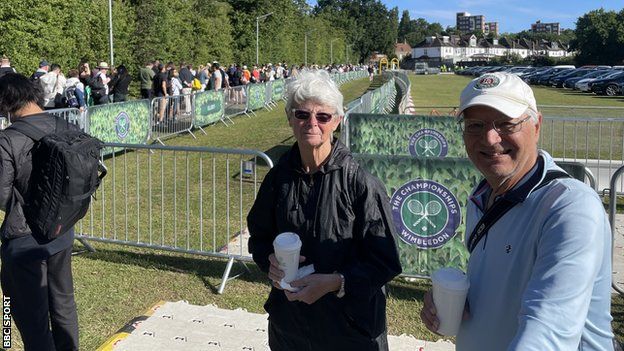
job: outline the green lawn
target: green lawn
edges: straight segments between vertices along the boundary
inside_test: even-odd
[[[244,308],[251,312],[263,313],[263,304],[269,290],[265,275],[252,264],[248,265],[251,272],[229,282],[223,295],[216,294],[226,264],[225,260],[176,253],[93,242],[97,252],[74,256],[73,269],[80,324],[81,350],[94,350],[127,322],[158,301],[163,300],[171,301],[186,300],[193,304],[213,304],[227,309]],[[207,136],[198,131],[196,140],[187,135],[165,141],[169,145],[229,147],[267,151],[274,160],[294,142],[284,114],[282,101],[274,111],[259,111],[257,117],[249,118],[242,116],[237,117],[233,126],[227,127],[220,123],[206,128]],[[406,333],[422,339],[435,340],[436,336],[426,331],[418,317],[424,292],[430,287],[427,282],[408,282],[397,278],[389,286],[388,315],[389,332],[394,335]],[[120,196],[127,192],[134,194],[145,186],[150,174],[145,162],[152,156],[152,169],[158,169],[160,162],[171,162],[171,158],[161,161],[158,153],[151,156],[137,153],[116,155],[117,166],[107,178],[106,197],[110,199],[113,195],[112,178],[116,179],[115,194]],[[455,100],[467,78],[451,76],[423,77],[413,77],[413,97],[426,93],[436,97],[431,105],[439,105]],[[344,84],[341,88],[345,94],[345,103],[366,92],[369,85],[368,78]],[[613,301],[614,327],[619,338],[624,334],[624,300],[617,296]],[[183,162],[186,156],[182,154],[179,173],[166,173],[167,178],[181,178],[178,196],[185,197]],[[125,208],[116,208],[119,228],[125,225]],[[14,350],[21,350],[18,334],[14,328]],[[155,218],[153,223],[159,234],[162,218]],[[100,213],[102,204],[95,203],[93,211]],[[129,174],[128,185],[122,185],[125,174]],[[236,264],[233,273],[243,270],[242,266]],[[136,178],[140,179],[141,186],[133,188]],[[131,210],[129,225],[134,225]],[[160,216],[159,208],[155,207],[156,217]],[[157,184],[162,180],[156,177],[153,182]],[[421,98],[420,105],[429,99]],[[177,210],[183,214],[184,206]],[[419,87],[428,83],[429,88]],[[111,209],[106,209],[109,217]],[[76,249],[83,248],[77,244]]]

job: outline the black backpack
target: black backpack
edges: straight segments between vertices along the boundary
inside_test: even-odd
[[[68,122],[56,117],[56,127],[54,133],[47,134],[28,122],[26,118],[15,121],[10,127],[34,140],[34,145],[31,151],[32,155],[32,171],[29,184],[29,195],[26,200],[15,188],[15,193],[24,210],[26,221],[34,235],[45,240],[52,240],[66,232],[85,216],[89,206],[91,196],[97,189],[106,173],[106,169],[100,161],[100,151],[103,147],[103,142],[79,130],[70,130]]]
[[[77,90],[76,84],[72,86],[66,87],[63,96],[64,107],[74,108],[78,108],[80,107],[76,94],[76,88]]]

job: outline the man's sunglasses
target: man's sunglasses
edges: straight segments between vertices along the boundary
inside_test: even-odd
[[[292,113],[294,117],[300,120],[307,120],[311,117],[313,113],[311,111],[300,109],[292,109]],[[327,123],[331,121],[333,117],[333,114],[322,112],[316,112],[315,115],[317,121],[322,124]]]

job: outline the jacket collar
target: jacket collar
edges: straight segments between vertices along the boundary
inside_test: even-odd
[[[325,174],[339,169],[345,166],[351,158],[351,154],[344,144],[336,138],[332,143],[332,148],[328,158],[321,166],[318,171],[322,174]],[[286,162],[291,169],[298,173],[303,174],[301,157],[298,145],[296,142],[285,156],[284,162]]]

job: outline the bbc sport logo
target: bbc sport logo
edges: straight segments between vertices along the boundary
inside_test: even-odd
[[[409,143],[409,152],[411,156],[426,157],[445,157],[448,152],[448,142],[444,135],[437,130],[425,128],[426,129],[420,129],[410,136]]]
[[[408,182],[395,191],[391,198],[392,214],[400,239],[406,243],[422,249],[435,249],[441,247],[454,237],[461,220],[461,209],[456,197],[451,191],[441,184],[431,180],[418,179]]]

